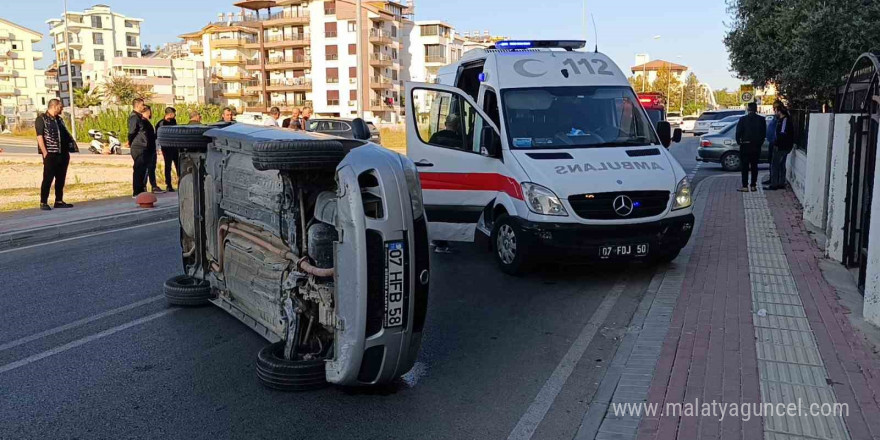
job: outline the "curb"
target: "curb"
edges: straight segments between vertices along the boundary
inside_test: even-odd
[[[4,233],[0,233],[0,251],[7,250],[69,238],[81,235],[150,223],[171,219],[178,217],[178,206],[148,209],[120,214],[109,215],[87,219],[69,223],[55,225],[39,228],[20,230]]]

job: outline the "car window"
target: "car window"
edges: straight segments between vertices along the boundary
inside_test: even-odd
[[[694,121],[698,120],[698,117],[694,116],[687,116],[682,119],[685,121]]]
[[[483,129],[484,123],[476,111],[461,95],[441,91],[421,89],[415,89],[412,93],[413,102],[416,113],[416,125],[418,134],[423,143],[434,146],[470,152],[481,153],[479,142],[479,135],[474,133],[476,128]]]
[[[715,120],[718,116],[718,114],[714,112],[706,112],[699,116],[698,121],[710,121]]]
[[[340,121],[335,123],[339,126],[338,127],[337,130],[342,131],[351,131],[352,129],[351,125],[346,122]]]
[[[669,113],[667,114],[667,118],[676,118],[680,117],[680,114],[676,112],[672,112],[674,113]]]
[[[310,121],[308,127],[307,131],[317,131],[319,126],[319,121]]]

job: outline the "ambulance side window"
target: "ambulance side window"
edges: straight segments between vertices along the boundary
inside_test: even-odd
[[[497,127],[501,127],[499,114],[497,94],[496,95],[495,91],[487,88],[484,93],[483,106],[483,110],[488,117],[494,122]]]
[[[434,146],[470,152],[480,153],[480,148],[475,141],[475,128],[477,124],[482,125],[482,120],[474,109],[462,96],[447,92],[421,89],[413,90],[413,103],[416,114],[417,127],[418,135],[423,143]]]

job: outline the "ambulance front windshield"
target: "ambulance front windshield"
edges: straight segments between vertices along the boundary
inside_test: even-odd
[[[595,148],[660,144],[650,122],[642,110],[631,88],[620,86],[584,86],[580,87],[558,87],[507,89],[502,91],[503,110],[511,149],[546,149]]]

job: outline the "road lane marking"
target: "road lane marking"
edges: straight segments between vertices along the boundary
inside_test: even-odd
[[[50,356],[56,355],[104,337],[109,336],[135,326],[149,322],[180,310],[180,308],[175,308],[171,309],[167,309],[157,313],[111,328],[90,336],[75,340],[63,345],[25,358],[15,362],[0,366],[0,374],[25,366]]]
[[[0,251],[0,255],[11,252],[18,251],[54,244],[75,240],[114,233],[145,227],[157,225],[170,222],[179,222],[179,219],[175,218],[154,222],[148,223],[122,228],[99,232],[92,233],[63,239],[15,248]]]
[[[0,352],[12,348],[19,346],[26,343],[68,330],[111,316],[151,303],[163,298],[165,295],[158,295],[137,302],[88,317],[57,327],[50,329],[0,345]]]
[[[527,440],[531,438],[553,403],[594,337],[627,286],[628,277],[624,275],[618,279],[607,296],[603,300],[570,348],[545,383],[527,410],[509,435],[507,440]]]

